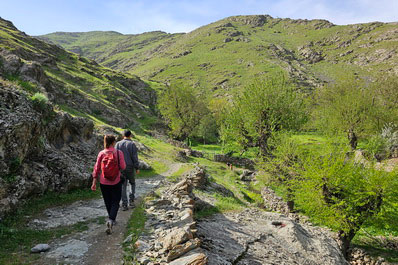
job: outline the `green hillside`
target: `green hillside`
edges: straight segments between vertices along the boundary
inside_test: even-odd
[[[134,35],[124,35],[117,32],[107,31],[95,31],[86,33],[78,32],[74,33],[58,32],[38,37],[40,39],[57,44],[70,51],[89,58],[93,59],[102,64],[115,69],[127,71],[136,65],[144,63],[151,55],[153,49],[159,49],[158,46],[162,47],[168,43],[171,43],[182,34],[169,34],[159,31],[150,32]]]
[[[332,82],[346,75],[356,75],[368,77],[381,73],[398,73],[398,57],[396,51],[398,44],[398,23],[373,23],[338,26],[324,20],[299,20],[275,18],[262,16],[242,16],[230,17],[202,27],[186,34],[172,35],[159,32],[146,33],[139,35],[123,35],[112,32],[101,33],[97,32],[79,33],[53,33],[41,37],[102,63],[106,66],[126,71],[148,79],[160,82],[173,82],[177,81],[208,90],[218,91],[222,94],[229,90],[246,84],[257,78],[261,78],[267,74],[282,71],[302,87],[310,88],[326,82]],[[153,37],[156,41],[142,41]],[[99,55],[105,50],[103,57]]]
[[[88,117],[98,124],[106,123],[116,126],[126,127],[130,125],[138,125],[153,115],[152,109],[155,103],[155,93],[151,86],[136,76],[127,73],[123,74],[100,65],[94,61],[69,52],[64,49],[29,36],[15,28],[11,22],[0,19],[0,77],[4,80],[16,83],[30,94],[43,93],[51,102],[55,104],[57,109],[63,110],[75,115]]]

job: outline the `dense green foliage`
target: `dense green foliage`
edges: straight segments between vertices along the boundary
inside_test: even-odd
[[[299,129],[306,119],[306,110],[302,94],[289,83],[281,76],[276,76],[263,81],[259,81],[245,88],[234,96],[231,107],[226,111],[221,129],[222,140],[226,143],[238,143],[241,148],[245,151],[250,147],[259,147],[260,151],[263,156],[270,153],[268,140],[277,132],[295,130]]]
[[[159,94],[158,105],[161,113],[166,120],[171,130],[171,134],[177,139],[184,140],[190,137],[196,137],[214,139],[214,134],[216,130],[211,114],[207,106],[205,99],[199,96],[193,88],[187,86],[173,85],[168,87]]]
[[[295,202],[296,209],[311,217],[315,222],[329,227],[338,232],[343,251],[346,252],[352,240],[361,228],[371,226],[397,228],[393,220],[398,218],[398,212],[395,208],[398,202],[398,171],[387,172],[381,167],[377,167],[373,164],[351,156],[349,151],[349,147],[343,139],[332,139],[323,143],[321,149],[316,146],[309,147],[307,142],[301,144],[297,137],[286,135],[283,137],[279,137],[277,146],[273,152],[274,157],[266,164],[267,170],[273,174],[270,183],[282,191],[286,198]]]
[[[350,144],[353,149],[357,148],[358,139],[381,133],[382,128],[391,122],[393,123],[398,121],[397,114],[398,105],[394,95],[398,92],[398,88],[396,78],[392,78],[372,83],[366,83],[365,80],[342,79],[338,83],[331,85],[326,85],[318,89],[315,98],[314,103],[315,107],[314,114],[318,128],[323,131],[344,134],[348,137]]]

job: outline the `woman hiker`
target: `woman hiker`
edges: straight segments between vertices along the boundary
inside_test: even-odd
[[[92,176],[93,176],[93,180],[91,190],[95,191],[97,178],[99,178],[101,191],[108,214],[109,219],[106,224],[106,233],[111,235],[113,226],[115,223],[121,198],[122,184],[120,177],[120,171],[126,168],[123,152],[114,148],[116,141],[115,135],[104,135],[104,150],[99,152]]]

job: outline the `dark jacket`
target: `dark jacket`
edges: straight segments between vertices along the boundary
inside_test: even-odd
[[[133,168],[138,169],[139,164],[138,157],[138,151],[136,146],[132,140],[128,139],[124,139],[120,141],[115,145],[115,148],[122,151],[123,152],[126,165],[126,168]]]

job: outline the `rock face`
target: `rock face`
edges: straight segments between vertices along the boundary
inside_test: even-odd
[[[220,264],[237,264],[241,265],[264,264],[309,264],[317,265],[321,264],[340,265],[347,265],[348,264],[341,253],[337,244],[328,234],[326,229],[299,224],[284,216],[279,214],[266,212],[260,210],[248,209],[240,213],[217,214],[208,219],[198,222],[198,235],[202,240],[201,248],[205,250],[204,252],[208,257],[208,264],[216,265]],[[278,225],[272,225],[273,222]]]
[[[96,138],[94,134],[94,126],[92,122],[83,118],[75,118],[64,112],[55,113],[50,105],[46,104],[43,109],[38,109],[25,93],[5,83],[0,83],[0,97],[5,100],[0,100],[0,216],[14,208],[24,199],[37,194],[41,194],[48,190],[59,191],[64,191],[88,184],[90,176],[88,169],[91,168],[98,148]]]

